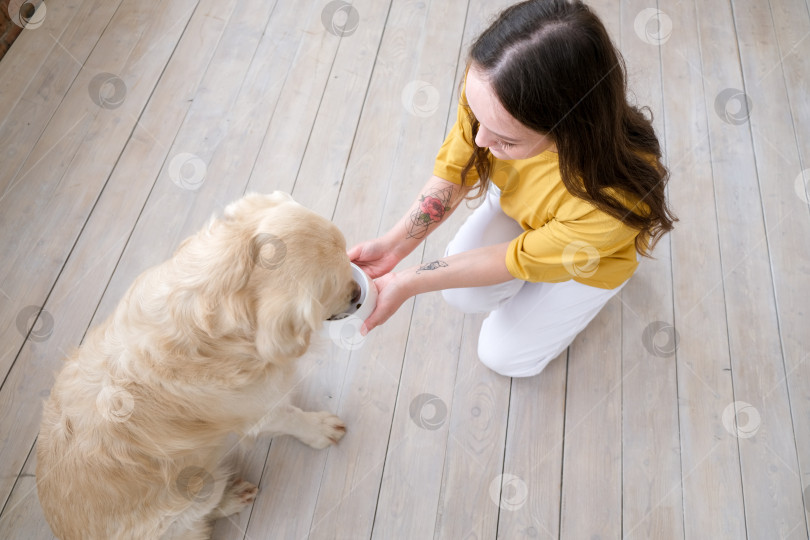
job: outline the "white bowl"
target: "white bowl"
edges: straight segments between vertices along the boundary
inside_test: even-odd
[[[330,327],[342,327],[346,325],[347,319],[359,320],[361,323],[373,312],[376,305],[377,295],[377,288],[373,281],[360,267],[351,262],[353,279],[360,286],[361,292],[358,302],[352,306],[346,311],[340,314],[332,317],[325,322],[325,326],[328,331]]]

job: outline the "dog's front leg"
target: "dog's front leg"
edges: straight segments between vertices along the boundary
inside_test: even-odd
[[[345,425],[341,419],[328,411],[304,411],[290,404],[279,404],[270,411],[249,431],[250,435],[256,436],[262,433],[284,434],[291,435],[313,448],[322,449],[331,444],[335,444],[344,436],[346,429]]]

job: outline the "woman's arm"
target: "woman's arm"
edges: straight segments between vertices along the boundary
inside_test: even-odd
[[[366,320],[360,330],[362,335],[383,323],[410,297],[421,293],[452,288],[484,286],[498,284],[514,279],[507,269],[505,260],[509,242],[505,242],[460,253],[425,263],[394,273],[387,274],[375,281],[379,294],[375,310]]]
[[[350,259],[365,270],[373,279],[388,273],[400,261],[415,249],[429,234],[452,214],[469,189],[435,176],[432,176],[420,191],[418,196],[404,216],[385,234],[379,238],[356,245],[349,252]]]

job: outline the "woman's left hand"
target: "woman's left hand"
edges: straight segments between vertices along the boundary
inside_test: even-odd
[[[360,329],[361,335],[365,336],[369,331],[382,324],[410,297],[421,293],[455,287],[476,287],[492,285],[505,282],[513,279],[506,266],[505,259],[509,241],[456,254],[400,271],[387,273],[374,280],[378,293],[377,303],[375,309],[364,322]]]
[[[375,309],[364,322],[360,329],[360,333],[364,336],[373,329],[387,321],[411,295],[406,292],[397,278],[398,273],[390,272],[380,277],[373,281],[378,290],[377,300]]]

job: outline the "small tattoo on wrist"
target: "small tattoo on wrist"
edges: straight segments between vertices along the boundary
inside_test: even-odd
[[[428,271],[443,267],[448,267],[448,265],[445,261],[439,260],[435,260],[437,261],[430,262],[423,265],[416,271],[416,275],[423,271]]]

